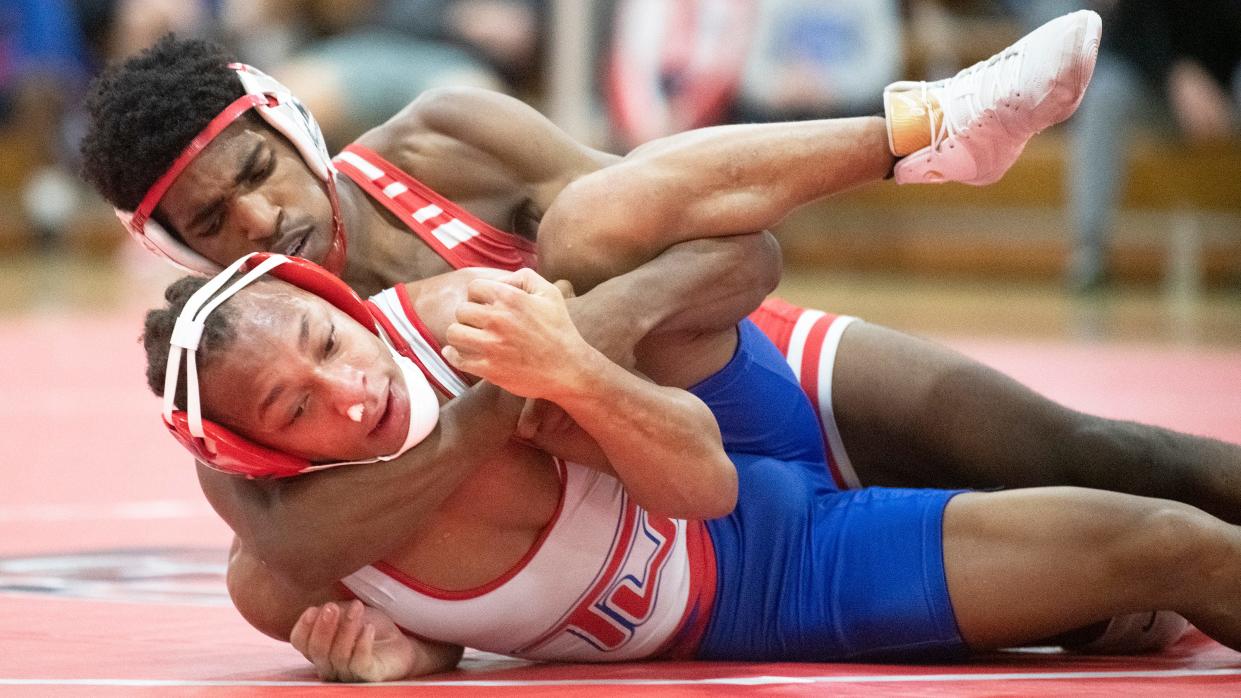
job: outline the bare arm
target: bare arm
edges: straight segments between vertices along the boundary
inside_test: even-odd
[[[543,271],[551,278],[567,278],[583,289],[646,261],[676,242],[707,237],[741,234],[771,228],[799,205],[884,177],[894,161],[888,150],[884,121],[878,117],[788,123],[724,126],[687,132],[654,141],[635,150],[621,162],[571,181],[546,213],[539,231],[539,254]]]
[[[589,345],[576,332],[559,290],[530,270],[520,270],[506,282],[480,278],[470,284],[470,301],[458,309],[458,323],[449,327],[444,357],[462,370],[479,375],[521,395],[554,401],[597,442],[635,500],[650,511],[680,518],[714,518],[728,513],[735,504],[737,487],[736,469],[723,451],[716,422],[706,405],[686,391],[654,385],[615,364]]]
[[[427,439],[394,461],[334,469],[283,480],[257,481],[224,474],[199,465],[200,482],[210,502],[257,559],[298,587],[309,589],[322,588],[391,552],[417,529],[425,519],[478,466],[494,456],[512,434],[523,401],[490,384],[480,383],[442,408],[438,426]]]
[[[462,647],[407,636],[386,615],[355,600],[350,601],[338,583],[310,590],[290,584],[247,550],[239,539],[234,539],[229,560],[227,579],[228,591],[239,613],[255,628],[276,639],[289,642],[315,665],[321,679],[341,681],[385,681],[446,671],[455,667],[462,654]]]

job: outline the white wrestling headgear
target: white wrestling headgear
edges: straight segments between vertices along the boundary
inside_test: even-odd
[[[149,251],[191,274],[210,275],[219,271],[221,266],[200,255],[152,219],[152,215],[166,191],[195,157],[240,116],[252,108],[271,126],[293,144],[312,172],[326,184],[333,213],[333,240],[322,265],[333,273],[339,273],[345,262],[345,240],[335,182],[336,172],[317,122],[301,102],[280,82],[253,67],[239,63],[230,63],[229,68],[235,71],[242,83],[245,94],[226,107],[193,139],[147,192],[134,212],[115,209],[116,214],[133,237]]]
[[[192,295],[179,316],[173,330],[164,387],[163,421],[173,436],[200,460],[217,470],[254,477],[285,477],[338,466],[390,460],[399,456],[423,440],[436,426],[439,413],[438,399],[426,377],[414,362],[397,352],[374,318],[366,303],[338,278],[307,260],[266,253],[252,253],[229,266]],[[317,464],[303,458],[263,446],[202,417],[196,355],[207,317],[224,302],[253,281],[267,273],[322,298],[368,328],[384,341],[400,369],[409,399],[409,424],[405,442],[395,453],[367,460]],[[177,410],[174,401],[184,351],[186,368],[186,411]],[[246,272],[239,280],[224,288],[238,271]],[[352,408],[349,416],[358,422],[361,415],[354,415]]]

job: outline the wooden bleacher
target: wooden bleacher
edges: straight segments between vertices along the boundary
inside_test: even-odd
[[[1034,139],[1021,159],[999,183],[985,188],[960,185],[899,186],[889,183],[867,187],[800,209],[780,226],[788,263],[834,269],[877,270],[916,273],[1054,279],[1062,275],[1072,241],[1065,212],[1065,177],[1067,138],[1058,129]],[[1241,177],[1236,176],[1241,157],[1241,141],[1210,148],[1186,146],[1155,137],[1145,137],[1134,143],[1122,204],[1113,235],[1113,276],[1120,281],[1164,282],[1180,288],[1234,282],[1241,278]]]

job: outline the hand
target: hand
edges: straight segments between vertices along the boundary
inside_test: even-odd
[[[598,355],[582,338],[570,318],[562,291],[532,270],[524,269],[499,279],[476,279],[468,286],[467,301],[457,310],[456,321],[447,330],[444,357],[454,367],[480,377],[522,397],[551,399],[576,389],[589,371],[590,360]]]
[[[410,674],[416,660],[416,645],[386,615],[355,600],[347,603],[331,602],[307,609],[296,622],[290,637],[290,643],[315,665],[319,677],[326,681],[357,682],[377,682],[403,679]]]

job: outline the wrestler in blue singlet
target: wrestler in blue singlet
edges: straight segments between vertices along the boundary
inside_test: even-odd
[[[953,655],[964,649],[949,599],[943,563],[942,527],[944,507],[956,491],[872,488],[839,492],[828,474],[820,428],[812,406],[781,353],[748,319],[739,324],[739,343],[733,358],[722,370],[691,389],[714,413],[739,476],[739,501],[731,515],[707,522],[716,557],[717,589],[709,625],[696,654],[700,659],[814,660]]]

